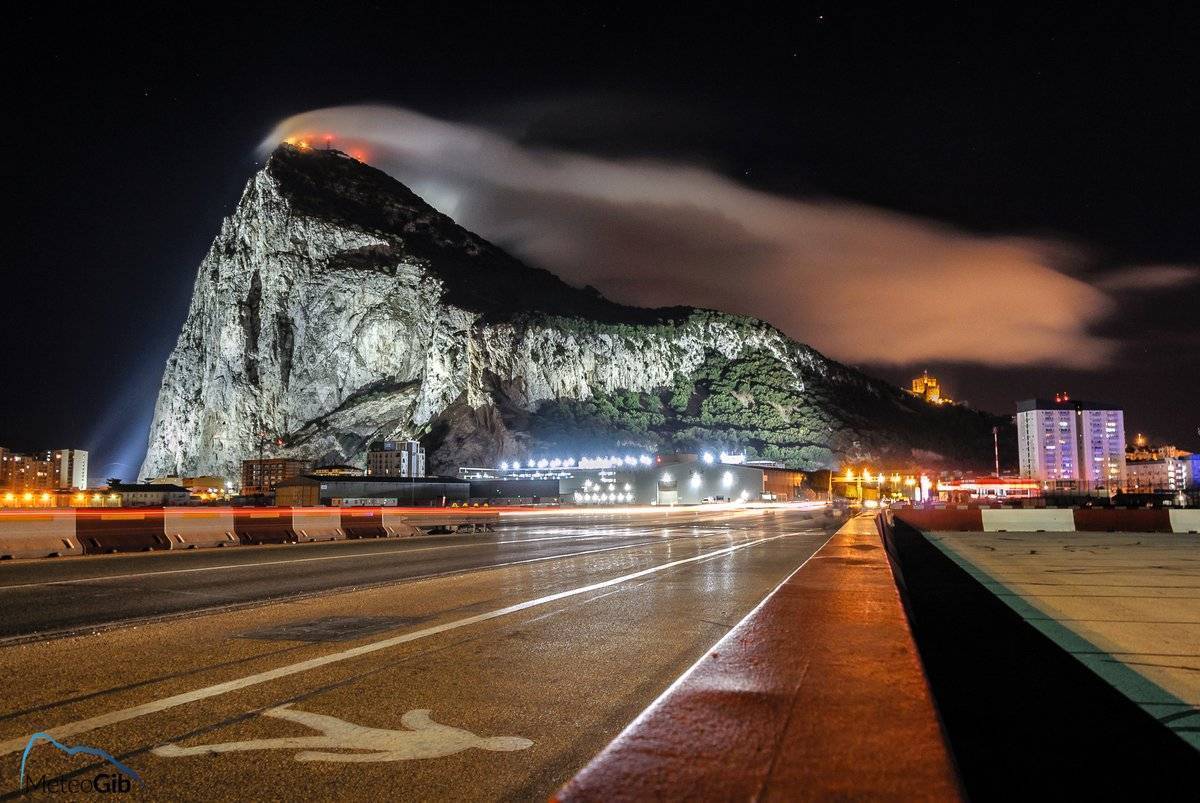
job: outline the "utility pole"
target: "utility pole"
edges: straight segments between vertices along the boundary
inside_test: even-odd
[[[258,496],[264,496],[265,474],[264,457],[266,433],[260,417],[259,444],[257,470],[257,483]]]
[[[998,427],[994,425],[993,430],[994,451],[995,467],[995,474],[998,479],[1000,476],[1000,471],[998,447]]]

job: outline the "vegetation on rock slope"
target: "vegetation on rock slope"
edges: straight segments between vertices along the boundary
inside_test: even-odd
[[[599,394],[586,400],[562,399],[544,402],[518,426],[530,434],[530,449],[548,454],[609,454],[614,448],[693,452],[708,449],[723,449],[765,459],[779,460],[792,467],[811,469],[836,465],[838,453],[850,459],[929,462],[941,458],[984,468],[992,463],[991,426],[1001,426],[1003,453],[1014,451],[1012,427],[1009,420],[957,406],[931,406],[899,391],[875,394],[815,381],[802,391],[793,376],[773,355],[759,350],[732,361],[712,352],[692,375],[677,374],[673,385],[652,393],[621,391]]]

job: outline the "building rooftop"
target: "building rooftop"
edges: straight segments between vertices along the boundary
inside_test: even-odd
[[[1121,411],[1121,407],[1109,404],[1067,398],[1059,400],[1055,399],[1035,398],[1017,402],[1018,413],[1036,410],[1073,410],[1080,409],[1084,410]]]
[[[182,487],[178,485],[161,483],[140,483],[138,484],[119,484],[110,487],[110,490],[116,492],[168,492],[189,493],[188,489]]]
[[[325,476],[309,474],[304,474],[276,483],[276,487],[297,485],[320,484],[353,483],[398,484],[441,483],[467,484],[466,480],[450,477],[433,476],[427,477],[410,477],[375,475],[343,475]]]

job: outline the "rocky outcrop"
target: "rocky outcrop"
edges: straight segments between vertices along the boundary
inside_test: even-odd
[[[991,442],[988,417],[963,410],[949,429],[947,414],[833,361],[755,319],[681,308],[648,310],[624,307],[520,262],[441,215],[393,178],[336,151],[303,151],[284,144],[249,182],[234,213],[225,221],[197,275],[188,317],[164,373],[141,476],[214,474],[233,477],[241,460],[259,452],[359,464],[371,439],[424,437],[436,470],[526,456],[537,448],[571,448],[571,433],[545,426],[543,414],[560,404],[633,393],[652,407],[674,393],[683,401],[640,428],[617,428],[621,440],[674,448],[700,432],[765,453],[773,449],[807,466],[888,450],[944,449],[951,428]],[[771,421],[722,416],[722,394],[773,396],[746,409]],[[766,385],[736,378],[733,367],[749,357],[771,367]],[[700,375],[708,376],[688,393],[678,389]]]

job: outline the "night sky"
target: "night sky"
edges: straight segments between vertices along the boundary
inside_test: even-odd
[[[146,10],[9,11],[5,85],[9,122],[5,182],[12,203],[0,314],[5,336],[0,403],[0,445],[18,449],[78,447],[91,450],[93,479],[137,474],[162,367],[184,319],[198,262],[260,159],[259,144],[281,119],[314,109],[365,103],[391,105],[499,136],[525,149],[690,166],[814,211],[859,205],[950,230],[949,244],[1034,241],[1039,259],[1105,293],[1113,306],[1095,316],[1054,356],[1003,357],[1028,331],[993,337],[962,352],[920,346],[888,355],[892,337],[845,338],[825,324],[805,326],[808,280],[774,294],[779,305],[752,310],[819,349],[898,383],[925,368],[942,377],[949,394],[995,412],[1013,412],[1015,399],[1067,390],[1074,396],[1122,404],[1128,430],[1200,450],[1200,204],[1198,19],[1186,4],[1094,4],[1083,13],[1040,4],[1030,10],[904,7],[887,15],[841,3],[797,4],[784,16],[732,11],[650,12],[644,4],[527,3],[473,9],[448,3],[285,5],[224,12],[207,3],[164,17]],[[907,254],[904,271],[880,274],[871,304],[949,309],[962,297],[943,273],[913,274],[923,256]],[[603,265],[592,283],[620,300],[659,302],[671,282]],[[1026,281],[1000,262],[973,262],[965,257],[976,286]],[[569,264],[569,253],[522,254],[581,284],[593,266]],[[943,328],[921,324],[928,342],[953,343],[963,326],[948,314]],[[1031,308],[1056,311],[1056,299],[1032,282],[1024,296]],[[623,238],[654,240],[653,217],[617,230]],[[497,225],[507,196],[491,193],[480,225]],[[1103,352],[1081,358],[1079,343],[1108,344]],[[631,242],[631,261],[653,243]]]

